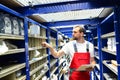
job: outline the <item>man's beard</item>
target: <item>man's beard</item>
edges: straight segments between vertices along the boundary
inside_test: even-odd
[[[73,36],[73,40],[78,40],[78,38],[74,37]]]

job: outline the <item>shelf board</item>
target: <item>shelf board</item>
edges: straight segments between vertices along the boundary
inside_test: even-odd
[[[100,37],[103,38],[114,37],[115,36],[115,32],[112,32],[105,34]],[[93,38],[96,39],[98,39],[98,37]]]
[[[113,55],[116,55],[116,52],[111,51],[106,48],[102,48],[102,51],[109,53]],[[98,49],[98,47],[95,47],[95,49]]]
[[[0,72],[0,78],[4,77],[19,70],[25,67],[25,63],[20,63],[22,64],[16,64],[4,67]]]
[[[62,48],[63,46],[64,45],[59,45],[58,48]]]
[[[59,80],[61,80],[61,78],[63,74],[64,73],[60,73],[59,78]]]
[[[97,76],[98,80],[100,80],[100,74],[99,76],[96,72],[95,75]]]
[[[38,38],[43,39],[47,39],[47,37],[35,35],[28,35],[29,38]]]
[[[94,37],[94,39],[98,39],[98,37]]]
[[[57,66],[50,74],[50,76],[52,76],[58,68]]]
[[[31,51],[41,49],[47,49],[44,47],[32,47],[28,49],[30,50],[28,51]]]
[[[103,61],[103,64],[107,67],[113,72],[117,75],[118,75],[118,72],[117,67],[112,64],[107,64],[107,61]]]
[[[43,59],[47,57],[48,55],[47,54],[38,58],[34,58],[34,59],[29,61],[29,64],[32,64]]]
[[[4,34],[0,33],[0,39],[11,39],[20,40],[24,40],[24,36],[15,35],[9,34]]]
[[[34,79],[36,80],[40,80],[40,79],[44,74],[45,76],[45,73],[50,69],[46,70],[46,71],[42,73],[41,72],[39,76]]]
[[[30,72],[30,76],[37,72],[38,71],[42,68],[45,67],[43,66],[49,62],[47,60],[46,62],[38,67],[31,71]]]
[[[108,79],[113,80],[117,80],[116,76],[111,73],[103,73],[103,77],[104,76],[106,80],[110,80]]]
[[[93,48],[98,49],[98,47],[96,46]]]
[[[95,58],[99,60],[99,56],[95,56]]]
[[[51,38],[50,36],[50,40],[54,40],[55,42],[56,38]]]
[[[64,73],[62,71],[64,67],[61,67],[60,71],[59,69],[59,79],[61,79],[61,78]]]
[[[50,64],[50,68],[57,62],[57,58],[56,60],[53,60]]]
[[[59,67],[61,65],[66,61],[64,59],[60,59],[63,61],[60,62],[59,60]]]
[[[59,74],[63,69],[63,67],[62,66],[59,70]]]
[[[114,37],[115,36],[115,32],[112,32],[105,34],[100,37],[103,38]]]
[[[102,48],[102,51],[109,53],[113,55],[116,55],[116,52],[110,51],[108,49],[104,48]]]
[[[7,52],[3,53],[0,54],[0,56],[5,55],[11,54],[15,54],[20,52],[24,52],[26,50],[23,48],[19,49],[15,49],[9,50]]]
[[[24,75],[19,77],[15,80],[26,80],[26,75]]]
[[[100,68],[99,64],[94,65],[96,66],[99,71],[100,69]]]

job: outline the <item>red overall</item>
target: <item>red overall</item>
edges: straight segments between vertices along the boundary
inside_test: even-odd
[[[70,69],[76,69],[82,65],[85,64],[89,64],[90,62],[90,53],[86,51],[85,53],[77,52],[75,52],[70,66]],[[85,71],[75,71],[71,72],[71,73],[69,77],[69,80],[90,80],[90,76],[89,72]]]

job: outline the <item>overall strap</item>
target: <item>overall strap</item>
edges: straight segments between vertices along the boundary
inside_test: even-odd
[[[74,51],[77,52],[78,52],[77,47],[75,42],[73,42]]]
[[[89,52],[89,42],[87,42],[86,47],[86,51]]]

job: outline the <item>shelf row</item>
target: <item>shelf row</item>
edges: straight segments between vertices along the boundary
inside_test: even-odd
[[[102,48],[101,50],[110,54],[115,55],[116,55],[116,52],[108,50],[107,48]],[[98,49],[98,47],[95,47],[95,49]]]
[[[9,50],[3,53],[0,53],[0,56],[11,54],[15,54],[23,52],[25,52],[25,48],[21,48],[19,49],[15,49]],[[42,49],[46,49],[42,47],[35,47],[27,49],[30,51]]]
[[[115,36],[115,32],[109,32],[111,33],[104,34],[100,37],[103,38],[114,37]],[[98,37],[93,38],[96,39],[98,39]]]
[[[8,66],[3,67],[0,71],[0,78],[1,78],[15,72],[23,68],[25,68],[25,63],[21,63],[19,64],[15,64]],[[29,63],[30,65],[43,59],[47,57],[48,57],[48,55],[44,55],[44,56],[37,58],[34,59],[29,61]],[[33,74],[40,69],[44,67],[44,65],[48,63],[48,61],[46,62],[35,69],[30,72],[31,76]]]
[[[0,78],[4,77],[17,71],[23,68],[25,68],[25,63],[20,63],[22,64],[18,64],[7,66],[6,68],[4,67],[0,72]],[[36,68],[31,71],[30,72],[30,76],[31,76],[41,69],[44,71],[41,71],[43,73],[40,73],[38,77],[37,76],[35,80],[39,80],[48,70],[48,67],[44,68],[46,69],[44,70],[43,69],[48,62],[49,61],[45,62],[37,67],[34,67]],[[48,57],[48,55],[44,55],[44,56],[37,58],[34,59],[29,61],[29,63],[30,65],[43,59],[47,57]],[[51,67],[55,65],[57,61],[58,60],[54,60],[52,61],[51,61],[50,65]],[[58,68],[59,67],[55,67],[51,73],[50,77],[51,76],[52,76]],[[25,80],[26,76],[21,76],[23,77],[19,77],[17,80],[23,79],[22,80],[24,79]]]
[[[118,74],[117,66],[116,66],[109,61],[111,60],[104,60],[103,63],[105,66],[113,72],[116,74],[108,73],[103,73],[103,75],[106,80],[110,79],[113,80],[117,80],[117,77],[116,77]],[[98,69],[98,72],[95,72],[96,77],[97,75],[98,80],[100,80],[100,74],[99,76],[100,72],[99,74],[100,68],[99,64],[96,64],[96,68]]]
[[[26,17],[22,16],[23,15],[5,6],[1,5],[0,7],[2,7],[0,16],[4,16],[3,18],[7,17],[9,19],[7,22],[10,23],[12,18],[11,17],[11,16],[15,18],[16,24],[17,26],[9,24],[7,28],[4,28],[7,26],[3,24],[1,29],[0,30],[0,45],[4,47],[0,48],[1,51],[3,49],[6,51],[2,52],[0,51],[0,80],[41,80],[45,75],[47,78],[47,80],[51,79],[54,74],[61,79],[61,72],[63,67],[61,62],[61,64],[58,64],[58,59],[53,58],[53,56],[49,54],[49,50],[46,48],[42,47],[41,43],[44,42],[48,42],[54,47],[57,49],[57,46],[59,46],[57,41],[61,41],[62,40],[57,40],[57,32],[42,25],[40,23]],[[17,24],[21,23],[22,24],[18,26]],[[2,22],[5,22],[4,18]],[[19,19],[23,21],[22,22],[20,21],[19,20]],[[12,29],[14,28],[15,30]],[[4,23],[6,24],[8,23]],[[60,65],[60,67],[58,66]],[[7,10],[9,11],[6,11]],[[8,15],[10,16],[7,16]],[[6,63],[3,63],[4,62]]]

